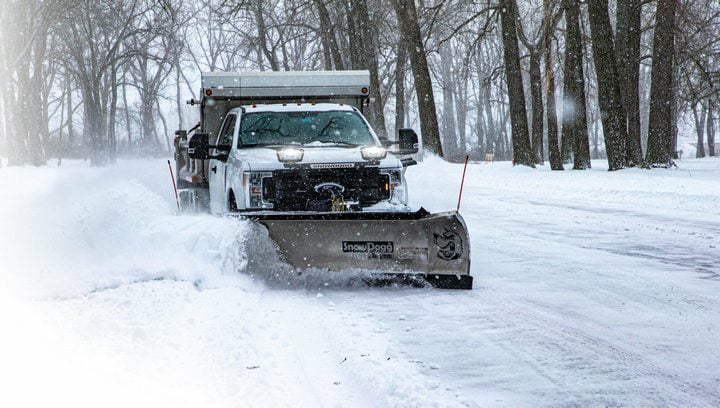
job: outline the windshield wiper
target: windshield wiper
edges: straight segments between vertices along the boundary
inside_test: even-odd
[[[240,148],[255,147],[270,147],[281,146],[279,147],[286,146],[298,146],[301,144],[295,143],[280,143],[277,142],[273,143],[264,143],[244,144],[240,144]]]

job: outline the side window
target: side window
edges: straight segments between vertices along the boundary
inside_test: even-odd
[[[228,116],[225,121],[221,132],[218,141],[218,145],[231,145],[233,140],[233,135],[237,118],[237,115],[232,114]]]

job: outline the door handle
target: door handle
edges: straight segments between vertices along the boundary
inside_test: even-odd
[[[217,173],[217,166],[213,166],[211,169],[211,170],[213,173]]]

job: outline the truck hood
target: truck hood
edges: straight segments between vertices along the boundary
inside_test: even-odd
[[[296,164],[326,164],[349,163],[369,163],[362,158],[361,147],[354,148],[342,147],[303,147],[304,153],[303,160]],[[270,171],[285,168],[285,163],[279,161],[277,157],[277,149],[272,148],[258,147],[257,148],[237,149],[233,151],[233,157],[247,163],[251,171]],[[379,162],[379,167],[386,168],[398,168],[402,166],[400,160],[389,153],[386,158]]]

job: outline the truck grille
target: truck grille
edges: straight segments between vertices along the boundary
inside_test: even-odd
[[[266,177],[263,181],[263,201],[273,203],[273,209],[281,211],[330,211],[332,194],[341,194],[345,202],[357,202],[362,208],[390,198],[388,175],[381,174],[378,168],[362,168],[316,169],[275,170],[271,179]]]

